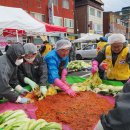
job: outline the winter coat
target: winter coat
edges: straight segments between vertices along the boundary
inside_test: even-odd
[[[17,79],[17,66],[15,64],[16,59],[22,55],[24,54],[24,50],[22,44],[15,44],[11,46],[4,55],[0,56],[0,95],[1,99],[3,97],[9,100],[9,101],[14,102],[16,101],[19,95],[15,92],[13,88],[19,84],[18,80]]]
[[[20,82],[22,85],[26,85],[24,82],[24,78],[27,77],[29,78],[41,86],[45,86],[46,85],[47,77],[48,79],[47,71],[47,67],[46,63],[40,55],[37,55],[37,56],[33,62],[32,64],[27,63],[25,62],[21,64],[18,68],[18,72],[17,75],[18,73],[18,78]]]
[[[116,99],[115,103],[115,107],[111,110],[110,110],[108,114],[106,115],[103,114],[101,117],[101,122],[103,126],[104,130],[130,130],[130,83],[126,83],[124,86],[123,91],[116,96],[115,101]]]
[[[66,69],[67,63],[68,65],[69,59],[67,55],[65,58],[62,58],[58,55],[56,50],[55,49],[51,51],[44,57],[45,62],[46,60],[48,71],[48,82],[52,84],[54,83],[54,81],[56,78],[60,78],[61,72],[65,67]]]
[[[0,51],[0,56],[4,55],[3,54],[1,50]]]
[[[106,48],[110,45],[105,46],[101,51],[100,50],[97,56],[92,60],[94,60],[98,61],[99,65],[105,60],[106,60],[107,56],[106,58]],[[113,66],[115,66],[116,60],[117,62],[118,57],[122,52],[123,50],[127,48],[128,47],[124,45],[124,47],[121,52],[117,54],[118,53],[111,52],[111,58],[112,56],[111,61]],[[129,52],[126,56],[125,63],[128,64],[129,68],[130,66],[130,54]],[[127,79],[125,80],[121,80],[123,79],[119,80],[120,81],[124,82],[123,83],[127,81]],[[119,73],[123,70],[120,69],[118,73]],[[117,79],[112,79],[115,80]]]

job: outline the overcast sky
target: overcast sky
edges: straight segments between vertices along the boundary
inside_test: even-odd
[[[102,0],[104,4],[104,11],[122,11],[120,10],[124,7],[130,6],[130,0]]]

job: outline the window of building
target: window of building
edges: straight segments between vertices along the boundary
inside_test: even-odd
[[[100,18],[101,18],[101,11],[97,11],[97,17]]]
[[[129,19],[129,16],[127,15],[124,16],[125,19]]]
[[[55,6],[58,6],[58,0],[48,0],[48,3],[51,4],[53,3]]]
[[[121,20],[120,19],[116,19],[116,23],[119,24],[121,24]]]
[[[64,18],[64,26],[70,28],[74,28],[74,21],[75,20],[71,19]]]
[[[74,20],[72,18],[70,21],[70,27],[73,28],[74,28]]]
[[[119,15],[122,15],[122,12],[120,12]]]
[[[97,24],[97,31],[101,31],[101,25],[99,24]]]
[[[53,19],[53,24],[55,25],[62,26],[63,25],[62,22],[62,17],[60,17],[54,16]]]
[[[37,13],[33,12],[29,13],[35,18],[36,18],[41,21],[44,22],[46,21],[45,16],[44,14]]]
[[[96,16],[95,15],[95,9],[94,8],[90,8],[90,15]]]
[[[92,30],[96,31],[97,29],[97,25],[94,23],[92,23]]]
[[[91,21],[89,21],[88,26],[91,31],[93,28],[93,22]]]
[[[129,8],[127,9],[123,9],[122,12],[124,14],[129,14],[130,13],[130,9]]]
[[[69,0],[62,0],[62,7],[68,9],[70,8]]]
[[[128,23],[124,23],[124,24],[127,28],[129,24]]]

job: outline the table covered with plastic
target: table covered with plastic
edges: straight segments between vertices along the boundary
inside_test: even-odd
[[[19,104],[8,102],[4,102],[6,103],[1,103],[0,106],[0,113],[4,112],[8,110],[16,110],[20,109],[24,110],[26,114],[27,114],[29,118],[34,119],[36,119],[36,115],[35,112],[37,109],[36,105],[34,103],[30,104]],[[69,76],[67,79],[68,82],[72,84],[73,83],[83,82],[85,79],[86,78],[82,78],[75,76]],[[114,98],[115,97],[109,96],[105,96],[98,94],[97,95],[97,96],[107,99],[109,103],[111,103],[113,106],[115,101]],[[70,126],[64,122],[62,124],[63,130],[72,130],[72,128],[70,128]],[[110,84],[108,81],[104,81],[106,84]],[[118,85],[120,84],[121,86],[121,83],[117,83],[116,81],[117,86]],[[115,82],[111,82],[111,83],[112,85],[113,84],[115,84]],[[92,125],[95,126],[95,124]]]

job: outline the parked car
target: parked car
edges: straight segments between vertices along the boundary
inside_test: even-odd
[[[85,46],[84,44],[83,46],[80,50],[76,50],[76,58],[77,60],[86,59],[91,59],[95,57],[96,57],[96,50],[97,44],[95,43],[93,44],[88,44]]]

